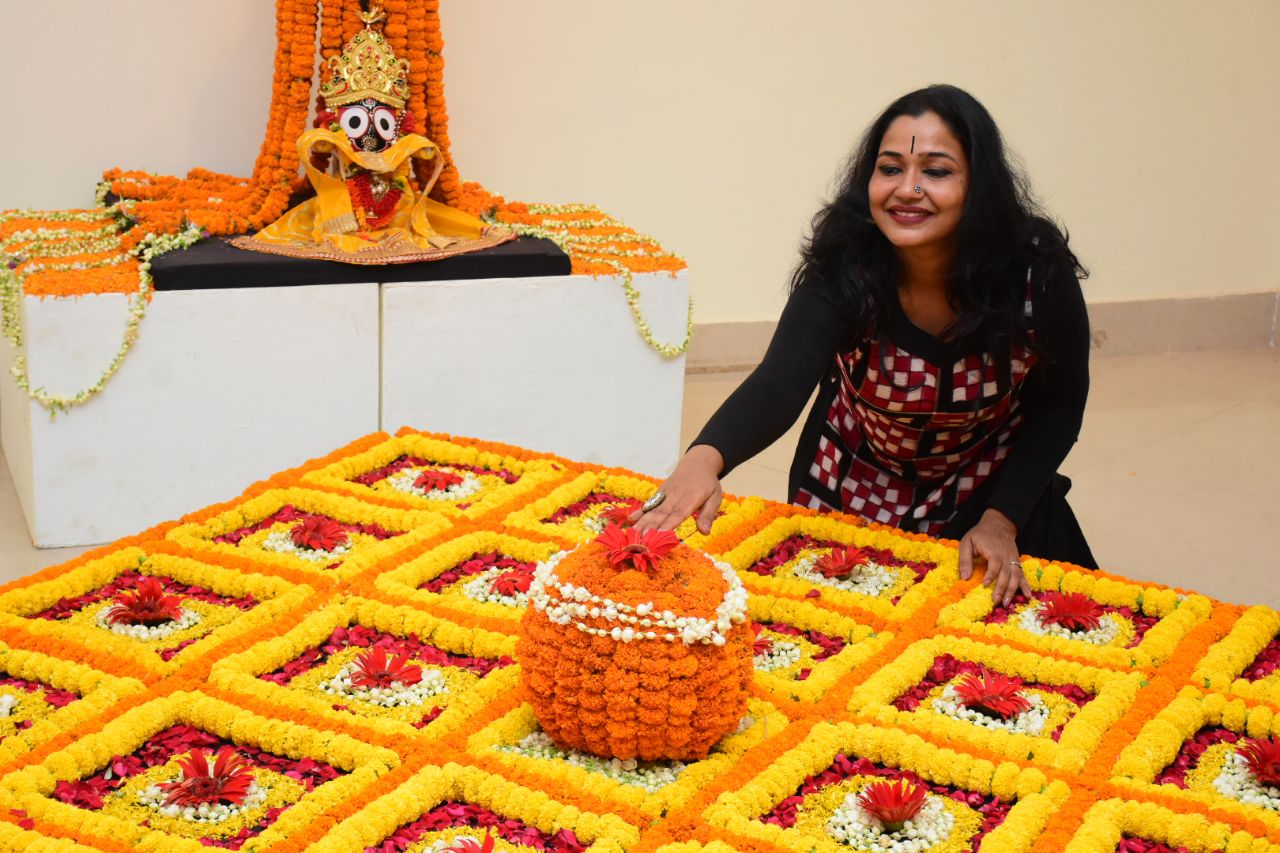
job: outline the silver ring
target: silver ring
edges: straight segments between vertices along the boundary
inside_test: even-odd
[[[643,512],[649,512],[655,509],[662,504],[666,497],[665,493],[659,489],[653,496],[643,503],[641,508]]]
[[[1010,565],[1014,566],[1020,569],[1024,567],[1021,562],[1017,560],[1010,561]]]
[[[921,185],[917,185],[914,187],[914,191],[918,194],[924,193]]]

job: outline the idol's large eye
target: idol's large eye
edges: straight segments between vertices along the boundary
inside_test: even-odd
[[[395,137],[397,124],[394,110],[384,106],[379,106],[373,112],[373,122],[376,131],[381,138],[387,141],[392,141]]]
[[[350,139],[357,139],[363,136],[368,129],[370,121],[369,112],[362,106],[348,106],[341,111],[339,123]]]

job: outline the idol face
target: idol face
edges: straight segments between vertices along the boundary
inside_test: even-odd
[[[375,153],[384,150],[394,143],[399,135],[399,117],[394,109],[371,99],[367,99],[361,102],[345,106],[340,109],[338,118],[339,124],[350,140],[354,149]]]
[[[900,116],[891,123],[883,136],[868,189],[871,217],[893,246],[900,251],[950,247],[962,216],[969,177],[968,161],[961,144],[944,121],[936,113],[926,112],[918,116]]]

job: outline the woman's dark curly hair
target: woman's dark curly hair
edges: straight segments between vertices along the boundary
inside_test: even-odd
[[[866,131],[848,166],[835,199],[816,214],[791,285],[835,287],[845,297],[852,313],[856,337],[876,335],[884,327],[895,305],[900,268],[894,249],[872,219],[868,191],[882,139],[891,122],[903,115],[917,117],[928,112],[936,113],[959,141],[968,160],[970,177],[956,236],[956,252],[947,282],[950,304],[958,316],[945,335],[956,340],[978,339],[993,352],[998,341],[1028,343],[1024,313],[1027,268],[1031,268],[1036,292],[1042,292],[1053,272],[1068,269],[1079,279],[1088,274],[1068,247],[1067,235],[1041,212],[1020,172],[1009,161],[1000,132],[988,110],[967,92],[951,85],[932,85],[897,98]]]

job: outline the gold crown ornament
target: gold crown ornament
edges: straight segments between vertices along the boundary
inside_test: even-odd
[[[385,14],[376,6],[359,16],[366,26],[343,48],[341,55],[329,57],[328,63],[333,73],[332,79],[320,85],[320,93],[328,107],[335,108],[370,98],[399,110],[403,108],[409,96],[408,73],[408,60],[397,58],[382,34],[372,28],[374,24],[385,19]]]

